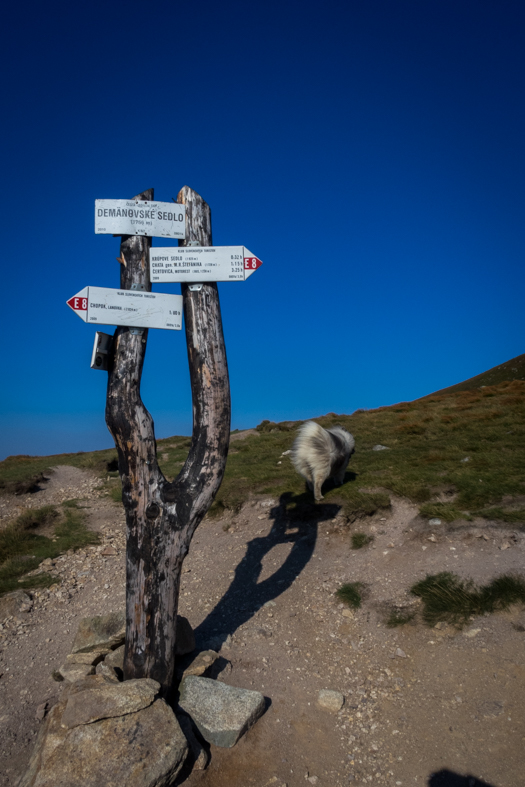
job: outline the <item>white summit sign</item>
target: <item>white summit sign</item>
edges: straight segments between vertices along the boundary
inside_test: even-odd
[[[262,265],[262,261],[256,257],[244,246],[224,246],[218,247],[188,246],[184,247],[154,248],[150,249],[150,277],[152,282],[191,282],[198,283],[222,281],[244,281]]]
[[[171,330],[180,330],[182,326],[182,307],[183,300],[181,295],[159,294],[136,290],[120,290],[88,286],[67,301],[67,304],[84,322],[97,325],[112,325],[143,328],[157,328]]]
[[[101,199],[95,201],[95,234],[139,235],[185,239],[185,226],[186,206],[181,204],[138,200],[107,200]]]

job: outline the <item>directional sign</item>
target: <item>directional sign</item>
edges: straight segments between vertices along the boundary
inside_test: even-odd
[[[149,201],[123,200],[95,200],[95,234],[142,235],[185,239],[185,222],[186,206],[181,204]]]
[[[199,283],[213,281],[243,281],[262,265],[262,262],[243,246],[201,247],[189,246],[185,247],[155,248],[150,249],[150,276],[152,282],[190,282]]]
[[[182,295],[174,295],[151,293],[135,290],[119,290],[88,286],[67,301],[67,305],[71,307],[84,322],[97,325],[104,324],[146,328],[158,328],[172,330],[180,330],[182,326]]]

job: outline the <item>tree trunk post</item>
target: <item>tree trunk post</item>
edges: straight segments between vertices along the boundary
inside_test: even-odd
[[[182,285],[183,303],[193,405],[193,436],[188,458],[177,478],[170,483],[158,468],[153,420],[140,398],[140,383],[148,332],[138,335],[127,328],[118,328],[115,334],[113,363],[108,375],[106,421],[117,448],[127,529],[126,574],[126,639],[124,663],[124,679],[150,677],[161,683],[163,697],[170,696],[174,676],[176,625],[181,569],[195,530],[208,510],[221,484],[225,469],[230,433],[230,398],[228,373],[217,285],[209,282],[198,291],[191,291],[188,285]],[[123,236],[121,243],[121,289],[151,289],[148,258],[151,237]],[[196,192],[185,186],[178,195],[178,202],[187,205],[186,238],[181,245],[197,241],[201,245],[211,245],[211,209]],[[134,199],[153,200],[152,189]]]

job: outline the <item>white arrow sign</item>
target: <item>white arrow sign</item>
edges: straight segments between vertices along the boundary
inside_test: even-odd
[[[181,204],[149,201],[123,200],[95,200],[95,234],[136,235],[176,238],[185,239],[185,224],[186,206]]]
[[[182,326],[182,295],[174,295],[151,293],[135,290],[119,290],[88,286],[67,301],[67,305],[71,307],[82,320],[88,323],[98,325],[105,324],[121,326],[147,328],[158,328],[172,330],[180,330]]]
[[[213,281],[244,281],[256,270],[261,266],[262,262],[243,246],[201,247],[190,246],[186,247],[150,248],[150,276],[152,282],[190,282],[199,283]]]

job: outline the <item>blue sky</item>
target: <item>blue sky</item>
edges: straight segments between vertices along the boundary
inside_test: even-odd
[[[189,4],[166,2],[29,2],[5,10],[2,54],[3,120],[2,276],[3,366],[0,454],[44,454],[109,447],[113,443],[104,423],[106,374],[89,369],[94,332],[67,307],[66,300],[86,286],[119,287],[119,238],[94,235],[94,201],[98,198],[127,198],[153,186],[156,200],[169,201],[187,183],[211,205],[214,245],[245,245],[265,263],[247,282],[219,284],[232,391],[232,428],[248,428],[264,420],[299,419],[410,400],[472,376],[523,352],[525,153],[525,4],[507,0],[419,0],[212,2]],[[151,330],[148,343],[141,396],[155,419],[157,437],[191,433],[191,401],[184,332]],[[178,292],[178,285],[154,285],[154,292]],[[153,246],[172,245],[157,237]]]

